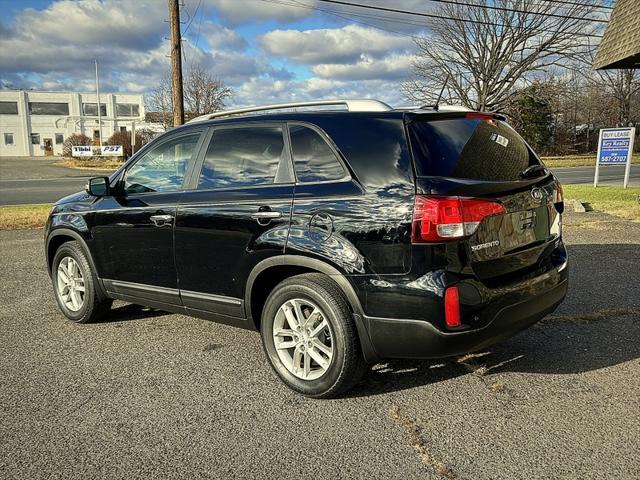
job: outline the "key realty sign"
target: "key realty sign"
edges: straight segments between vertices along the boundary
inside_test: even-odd
[[[123,156],[123,145],[116,145],[94,146],[88,145],[90,146],[72,146],[72,156],[77,157],[84,157],[107,156]]]
[[[594,187],[597,187],[599,175],[599,169],[600,165],[626,165],[623,184],[626,189],[628,182],[635,135],[635,127],[629,127],[627,128],[609,128],[600,130],[597,153],[594,183]]]

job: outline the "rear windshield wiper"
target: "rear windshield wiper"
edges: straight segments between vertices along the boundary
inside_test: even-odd
[[[524,170],[519,174],[522,179],[526,179],[533,178],[539,176],[545,176],[549,174],[548,170],[545,166],[541,165],[532,165]]]

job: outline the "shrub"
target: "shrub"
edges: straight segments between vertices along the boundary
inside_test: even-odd
[[[132,155],[131,138],[131,131],[119,132],[114,133],[106,142],[107,145],[123,145],[124,160],[128,159]],[[137,152],[144,145],[150,141],[155,135],[155,133],[147,129],[136,130],[135,148]]]
[[[72,156],[72,146],[83,146],[92,145],[92,139],[84,134],[72,134],[66,138],[63,144],[63,155],[68,157]]]

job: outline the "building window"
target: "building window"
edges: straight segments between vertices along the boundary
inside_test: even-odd
[[[126,126],[121,126],[119,130],[121,132],[125,132],[127,131]]]
[[[7,145],[14,145],[14,138],[13,133],[4,133],[4,144]]]
[[[56,133],[55,136],[55,143],[58,144],[63,144],[64,142],[64,135],[60,133]]]
[[[69,115],[69,107],[68,103],[39,102],[29,102],[29,113],[32,115],[57,115],[62,116]]]
[[[83,103],[82,106],[83,115],[88,116],[98,116],[97,103]],[[107,116],[106,104],[101,102],[100,107],[100,116]]]
[[[0,114],[15,115],[19,114],[18,113],[18,109],[17,102],[3,101],[1,102],[0,103]]]
[[[135,117],[139,116],[139,105],[137,104],[118,103],[116,106],[117,116],[122,117]]]
[[[31,143],[34,145],[39,145],[40,143],[40,134],[36,133],[32,133],[31,136]]]

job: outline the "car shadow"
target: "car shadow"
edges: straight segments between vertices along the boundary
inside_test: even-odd
[[[531,328],[489,349],[470,356],[437,360],[386,360],[370,369],[359,386],[351,391],[350,396],[368,396],[418,387],[474,373],[489,376],[495,373],[514,372],[548,374],[575,374],[613,366],[640,358],[640,269],[637,264],[640,257],[640,245],[575,245],[568,248],[570,261],[570,291],[564,303],[552,314]]]
[[[134,304],[127,304],[112,308],[108,315],[100,323],[107,324],[130,321],[163,316],[172,315],[168,312],[154,309]]]

